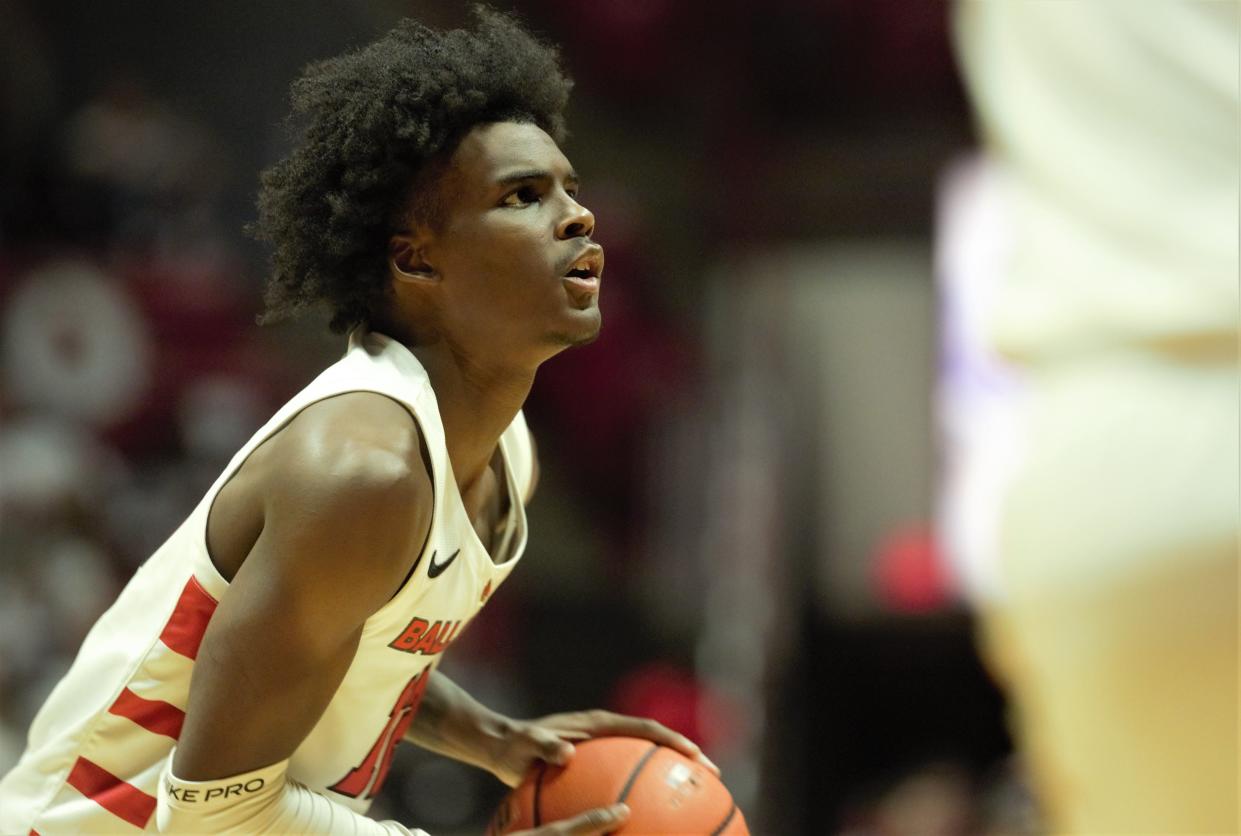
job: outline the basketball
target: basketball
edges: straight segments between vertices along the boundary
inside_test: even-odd
[[[606,737],[575,743],[576,753],[565,768],[541,763],[500,804],[487,831],[488,836],[498,836],[568,818],[594,808],[624,802],[632,809],[628,820],[612,833],[634,835],[658,834],[748,836],[749,831],[727,788],[710,770],[675,751],[647,740],[625,737]]]

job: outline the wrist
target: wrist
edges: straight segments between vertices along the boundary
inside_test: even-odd
[[[478,710],[472,711],[463,718],[458,738],[463,745],[465,757],[460,758],[498,776],[502,774],[505,755],[518,728],[517,722],[503,715],[479,705]]]
[[[517,722],[484,706],[450,680],[437,672],[431,678],[421,706],[405,736],[408,741],[424,748],[497,774],[506,746],[517,728]]]

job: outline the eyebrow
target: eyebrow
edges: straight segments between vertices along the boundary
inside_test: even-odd
[[[550,171],[539,169],[529,169],[511,173],[498,178],[496,182],[499,186],[509,186],[520,182],[532,180],[548,180],[555,179]],[[575,171],[570,170],[565,177],[565,182],[580,183],[579,179]]]

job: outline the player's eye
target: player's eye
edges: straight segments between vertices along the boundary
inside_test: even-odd
[[[514,190],[505,196],[501,203],[502,206],[518,207],[528,205],[533,203],[537,203],[540,197],[538,191],[534,186],[526,185]]]

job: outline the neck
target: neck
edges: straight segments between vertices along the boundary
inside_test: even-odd
[[[516,367],[499,362],[480,362],[453,349],[449,342],[441,340],[433,344],[408,346],[426,370],[435,393],[445,434],[447,451],[459,489],[464,496],[483,474],[490,464],[500,437],[509,426],[527,398],[534,380],[535,368]]]

